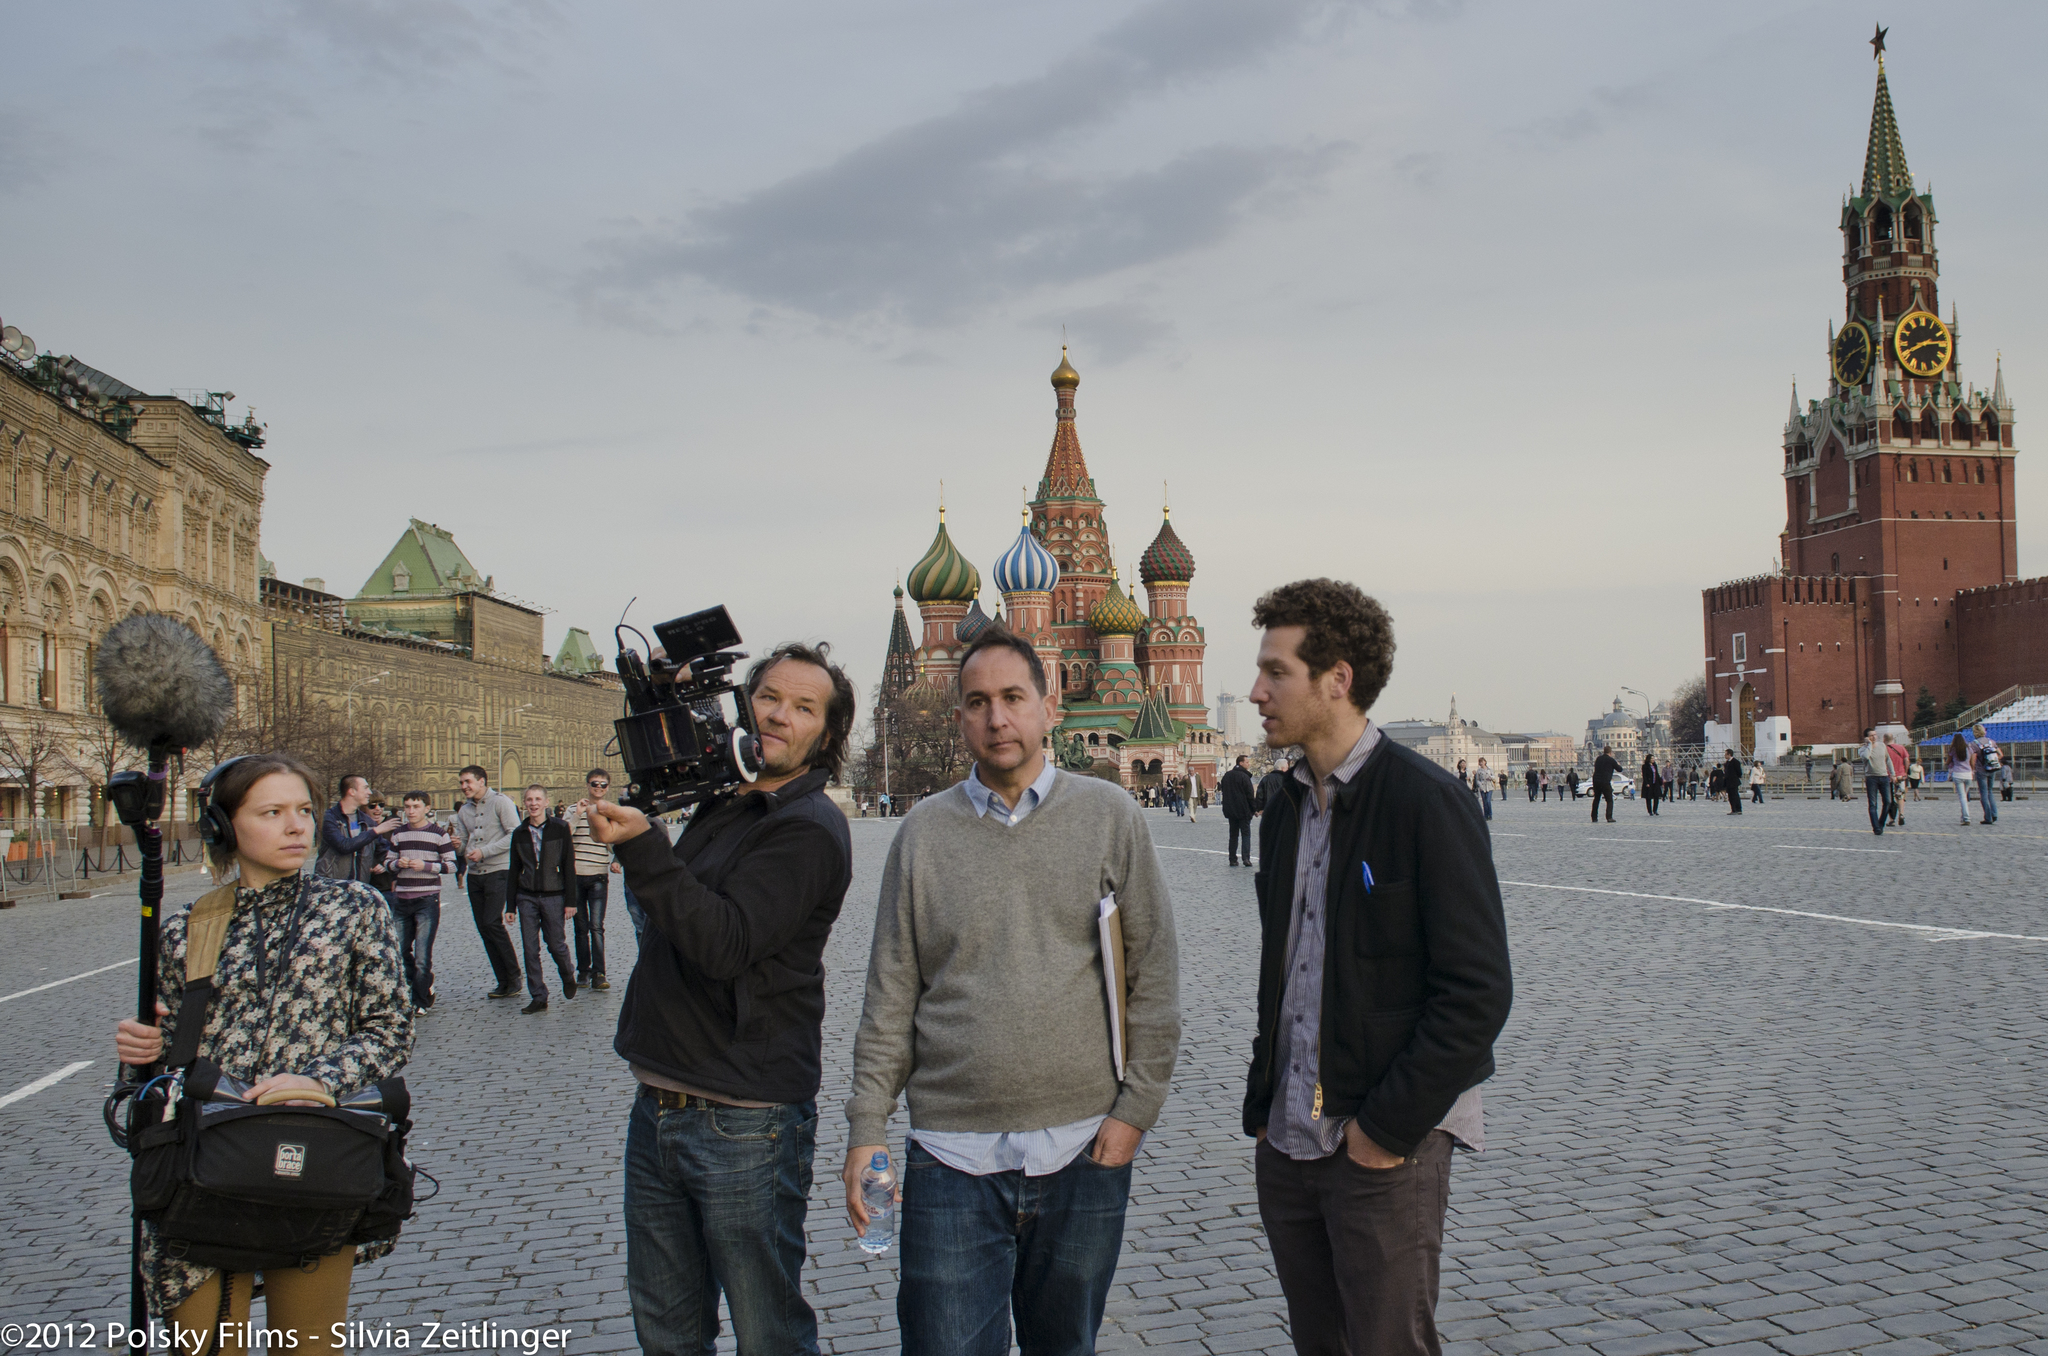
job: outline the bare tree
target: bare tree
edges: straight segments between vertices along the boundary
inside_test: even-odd
[[[94,714],[79,718],[75,732],[75,742],[60,753],[60,760],[66,768],[86,781],[92,793],[94,822],[104,827],[109,821],[103,793],[115,774],[142,765],[142,756],[117,735],[111,723],[102,715]]]
[[[16,723],[0,722],[0,760],[4,760],[22,787],[24,797],[21,818],[37,818],[39,789],[53,782],[52,772],[67,766],[67,752],[71,743],[70,732],[40,712],[33,710],[26,718]]]

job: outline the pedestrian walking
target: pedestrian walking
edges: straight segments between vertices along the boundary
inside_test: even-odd
[[[597,799],[587,803],[592,837],[612,849],[659,942],[642,948],[623,998],[614,1047],[640,1084],[628,1118],[625,1152],[626,1277],[636,1336],[643,1352],[696,1356],[716,1343],[722,1294],[740,1356],[816,1355],[816,1316],[804,1295],[805,1225],[814,1153],[825,997],[822,957],[852,874],[849,822],[825,791],[842,773],[856,706],[854,689],[825,646],[783,644],[750,666],[743,688],[755,720],[762,765],[757,777],[700,803],[677,841],[636,809]]]
[[[1538,783],[1541,801],[1547,803],[1551,788],[1551,779],[1547,770],[1539,774]]]
[[[413,1014],[388,908],[367,883],[302,871],[321,845],[313,773],[295,757],[273,753],[233,758],[213,769],[200,785],[202,798],[233,830],[207,847],[208,864],[219,886],[195,906],[165,913],[158,938],[156,1026],[125,1018],[116,1027],[115,1048],[121,1064],[154,1065],[176,1046],[190,937],[194,916],[224,902],[229,908],[195,1047],[195,1054],[247,1085],[246,1102],[268,1097],[290,1104],[327,1103],[400,1073],[412,1048]],[[211,1333],[216,1352],[243,1351],[256,1276],[185,1261],[162,1243],[153,1222],[141,1222],[140,1260],[149,1313],[194,1340]],[[346,1319],[353,1271],[393,1249],[387,1239],[350,1245],[292,1266],[262,1269],[266,1330],[275,1349],[319,1352],[340,1347],[332,1334]]]
[[[1604,798],[1606,806],[1606,818],[1608,823],[1614,823],[1613,778],[1619,769],[1618,761],[1612,757],[1611,746],[1603,745],[1593,767],[1591,810],[1592,823],[1599,822],[1601,805]]]
[[[1973,766],[1978,789],[1982,823],[1995,824],[1998,818],[1998,797],[1994,792],[1994,785],[2004,761],[2001,749],[1989,736],[1983,724],[1973,725],[1974,744],[1973,751]]]
[[[958,677],[960,733],[974,761],[967,780],[925,800],[897,831],[885,866],[853,1062],[845,1183],[848,1218],[857,1232],[870,1225],[859,1173],[880,1152],[899,1094],[908,1098],[897,1315],[905,1356],[1004,1356],[1014,1336],[1023,1356],[1092,1352],[1120,1250],[1134,1158],[1168,1091],[1179,1045],[1178,961],[1172,910],[1144,817],[1113,785],[1053,768],[1040,747],[1058,712],[1030,643],[994,627],[969,642]]]
[[[1188,819],[1191,824],[1198,821],[1199,810],[1207,805],[1206,789],[1194,775],[1190,774],[1188,781],[1189,790]]]
[[[1763,804],[1764,792],[1767,776],[1763,761],[1759,758],[1752,760],[1748,778],[1752,803],[1759,806]]]
[[[1889,761],[1892,778],[1892,825],[1903,826],[1903,809],[1904,799],[1901,788],[1905,786],[1910,768],[1910,756],[1905,745],[1896,741],[1891,733],[1887,732],[1884,737],[1886,754]]]
[[[1288,774],[1289,760],[1284,757],[1275,757],[1271,770],[1260,779],[1254,801],[1254,815],[1262,815],[1269,805],[1273,796],[1280,793]]]
[[[1729,800],[1731,814],[1740,815],[1742,811],[1742,789],[1743,775],[1741,763],[1734,749],[1730,748],[1725,755],[1721,770],[1721,785]]]
[[[1921,798],[1919,792],[1920,785],[1925,778],[1925,769],[1917,753],[1917,747],[1908,768],[1908,786],[1912,800],[1917,803]]]
[[[1659,772],[1653,755],[1646,755],[1640,771],[1641,792],[1647,815],[1657,816],[1661,785]]]
[[[1252,866],[1251,827],[1257,790],[1248,771],[1249,756],[1239,755],[1219,783],[1222,811],[1228,827],[1228,857],[1230,866],[1238,866],[1241,846],[1243,865]]]
[[[502,918],[507,912],[510,850],[513,832],[521,817],[510,798],[490,788],[483,767],[473,764],[460,770],[458,782],[463,798],[452,824],[460,852],[459,862],[467,862],[466,888],[474,922],[498,985],[486,995],[496,1000],[517,994],[521,974],[518,956]]]
[[[433,820],[428,795],[423,791],[408,791],[402,799],[404,823],[390,835],[390,862],[393,868],[392,909],[398,928],[398,945],[415,1011],[421,1014],[435,1005],[436,997],[433,980],[433,950],[440,920],[440,899],[443,879],[455,873],[457,854],[451,833]]]
[[[575,917],[574,839],[566,823],[550,813],[545,787],[533,783],[524,792],[525,819],[513,835],[509,856],[510,896],[503,920],[507,929],[520,928],[529,1002],[520,1012],[531,1015],[548,1009],[550,998],[540,953],[543,945],[556,964],[566,999],[574,1000],[578,987],[564,933],[565,923]]]
[[[1537,803],[1539,784],[1539,772],[1532,767],[1525,770],[1525,781],[1527,789],[1529,803]]]
[[[1891,762],[1884,743],[1873,727],[1864,731],[1864,740],[1856,755],[1865,765],[1865,788],[1869,815],[1873,833],[1881,836],[1893,810],[1894,789],[1891,777]]]
[[[1503,909],[1483,821],[1449,774],[1384,735],[1368,716],[1392,669],[1393,626],[1380,605],[1349,584],[1317,579],[1284,586],[1258,600],[1252,619],[1263,631],[1253,694],[1273,743],[1301,744],[1305,757],[1261,827],[1260,913],[1262,928],[1257,1028],[1241,1123],[1252,1138],[1260,1216],[1287,1306],[1294,1349],[1315,1356],[1403,1356],[1440,1350],[1434,1315],[1453,1147],[1484,1149],[1483,1083],[1493,1072],[1492,1046],[1509,1012],[1511,979]]]
[[[1969,826],[1971,822],[1969,812],[1969,789],[1975,777],[1974,750],[1968,738],[1959,731],[1952,736],[1947,749],[1947,773],[1958,797],[1961,826]]]
[[[1565,780],[1570,793],[1571,800],[1575,802],[1579,797],[1579,788],[1581,781],[1576,766],[1567,772]]]
[[[1484,819],[1489,821],[1493,818],[1492,805],[1495,787],[1495,777],[1485,757],[1481,757],[1473,774],[1472,785],[1482,804]]]
[[[591,768],[586,774],[586,798],[569,808],[563,819],[570,829],[575,851],[575,910],[573,931],[578,985],[587,983],[595,990],[608,990],[605,941],[605,928],[611,877],[621,871],[610,848],[595,840],[589,832],[590,803],[605,800],[610,784],[610,773],[604,768]]]
[[[1461,757],[1456,763],[1456,774],[1459,780],[1468,790],[1472,790],[1472,779],[1467,767],[1467,761]]]
[[[353,773],[339,778],[337,802],[327,808],[322,817],[315,873],[328,879],[369,881],[378,853],[378,845],[400,825],[394,819],[380,824],[366,812],[372,794],[366,778]]]

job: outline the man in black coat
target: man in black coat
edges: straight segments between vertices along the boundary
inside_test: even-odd
[[[550,1002],[539,953],[543,940],[559,971],[565,998],[573,999],[578,991],[564,933],[565,921],[575,917],[574,839],[565,821],[549,814],[546,788],[536,783],[527,787],[523,796],[524,819],[512,833],[509,864],[510,882],[504,921],[509,933],[516,921],[521,933],[530,1002],[521,1013],[533,1014],[546,1010]]]
[[[1287,585],[1260,598],[1252,619],[1264,632],[1252,695],[1274,746],[1301,745],[1304,757],[1265,805],[1257,883],[1262,933],[1258,1016],[1243,1111],[1243,1130],[1255,1138],[1257,1198],[1299,1353],[1391,1356],[1439,1351],[1434,1315],[1453,1146],[1484,1148],[1480,1084],[1494,1072],[1492,1046],[1508,1015],[1512,986],[1504,915],[1486,828],[1475,799],[1452,775],[1387,738],[1366,716],[1389,676],[1394,648],[1391,621],[1379,604],[1348,583],[1319,578]]]
[[[1241,755],[1219,781],[1223,815],[1228,825],[1228,846],[1229,864],[1234,867],[1239,864],[1239,847],[1242,842],[1244,866],[1252,866],[1250,825],[1254,814],[1254,800],[1256,789],[1247,768],[1248,757]]]
[[[1539,774],[1536,768],[1532,766],[1526,770],[1525,779],[1530,803],[1536,803],[1538,798],[1539,782]]]
[[[1259,781],[1253,804],[1254,814],[1261,815],[1268,809],[1274,798],[1280,794],[1289,772],[1289,760],[1282,756],[1274,759],[1273,768]]]
[[[1731,747],[1726,753],[1721,769],[1721,786],[1728,796],[1731,808],[1729,813],[1738,815],[1742,813],[1741,795],[1743,778],[1741,762]]]
[[[1619,769],[1619,763],[1611,756],[1611,746],[1604,745],[1593,766],[1591,816],[1592,822],[1599,822],[1601,803],[1605,799],[1607,822],[1614,823],[1613,777]]]

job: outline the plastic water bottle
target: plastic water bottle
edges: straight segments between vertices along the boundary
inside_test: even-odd
[[[897,1180],[887,1152],[877,1152],[860,1175],[862,1198],[869,1216],[867,1230],[856,1238],[859,1246],[869,1254],[879,1255],[887,1251],[893,1240],[895,1229],[895,1195]]]

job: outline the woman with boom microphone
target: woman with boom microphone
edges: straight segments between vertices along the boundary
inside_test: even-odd
[[[320,816],[312,771],[289,754],[271,753],[229,759],[206,778],[208,856],[215,878],[235,889],[197,1052],[232,1077],[252,1085],[245,1096],[252,1104],[267,1093],[305,1092],[286,1104],[318,1104],[397,1074],[408,1058],[412,1039],[412,1009],[388,907],[369,884],[301,873],[315,845]],[[141,1262],[152,1314],[186,1330],[213,1333],[204,1356],[224,1356],[242,1349],[255,1279],[169,1257],[145,1220]],[[343,1249],[304,1266],[265,1272],[268,1329],[297,1331],[295,1353],[328,1350],[332,1325],[345,1319],[353,1265],[388,1253],[387,1241]],[[163,918],[159,950],[158,1017],[168,1017],[183,991],[189,915],[183,911]],[[115,1043],[123,1064],[154,1065],[175,1040],[175,1021],[154,1028],[130,1019],[119,1022]]]

